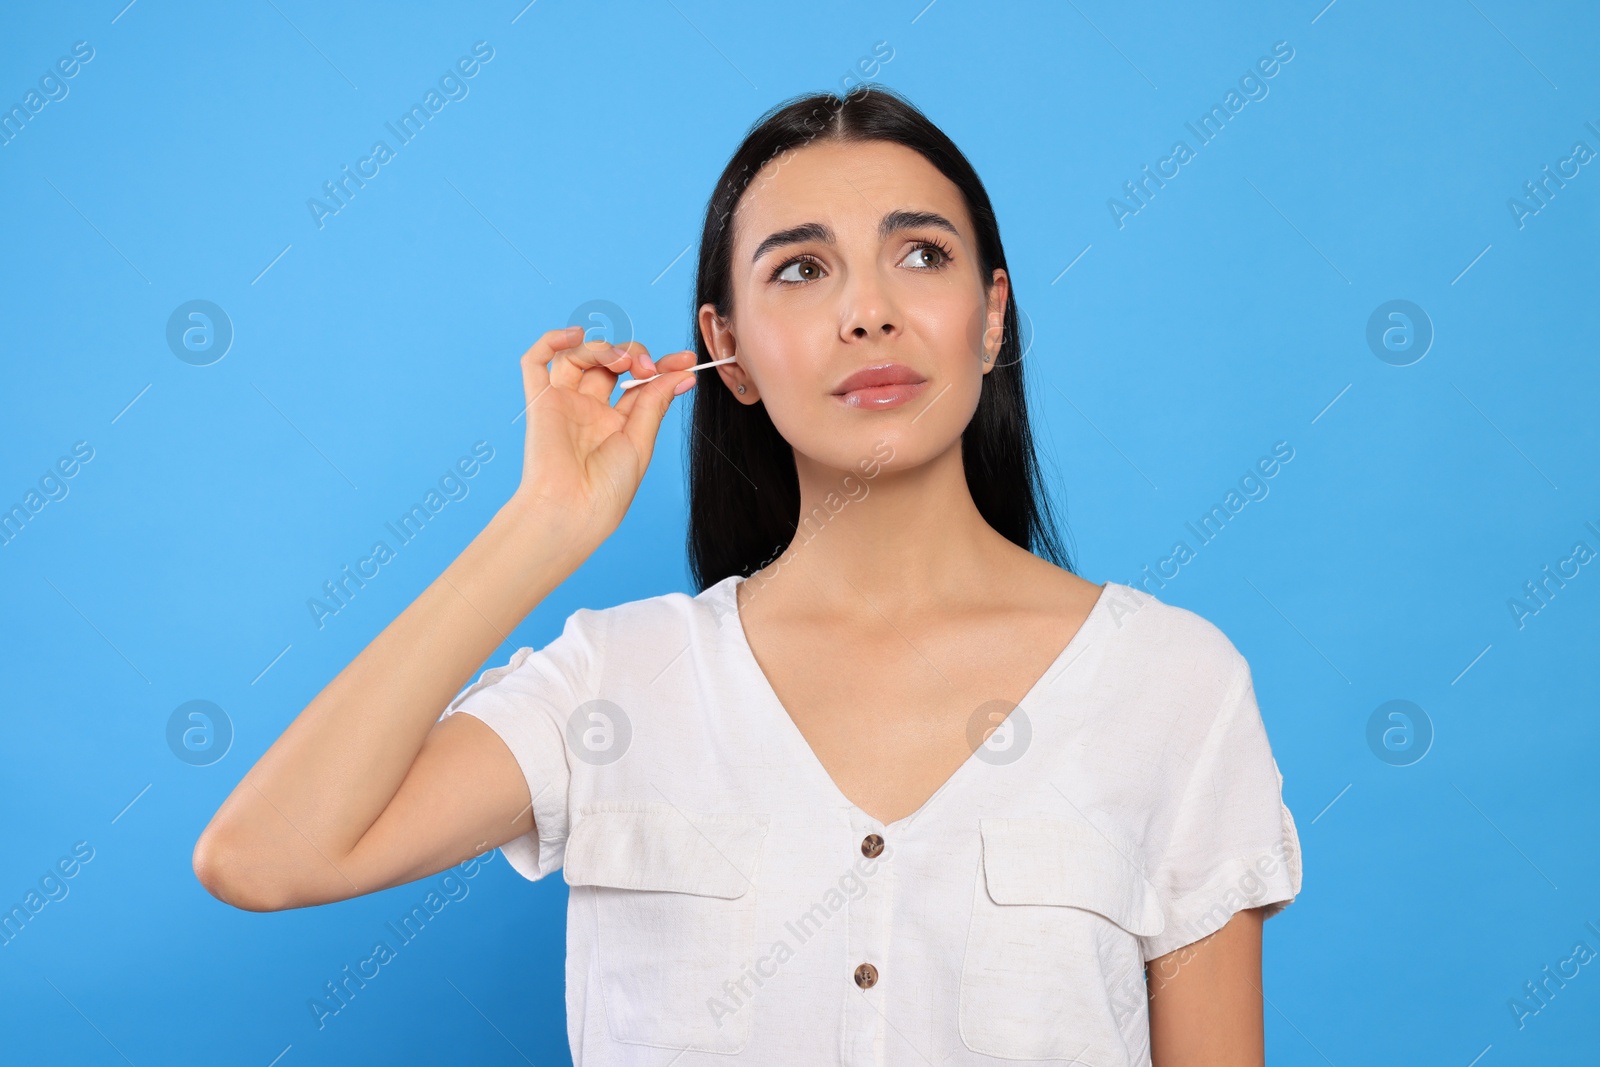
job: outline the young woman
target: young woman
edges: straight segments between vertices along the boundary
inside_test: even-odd
[[[1300,891],[1299,845],[1243,657],[1214,625],[1139,588],[1075,576],[1053,534],[1030,439],[1016,309],[993,208],[974,170],[947,137],[895,93],[870,88],[796,100],[764,116],[729,162],[706,213],[697,279],[695,348],[654,360],[642,344],[584,343],[578,328],[547,332],[521,359],[528,422],[524,474],[514,495],[446,571],[319,694],[247,774],[197,842],[194,869],[210,892],[241,909],[272,910],[332,902],[422,878],[496,846],[530,880],[561,870],[568,884],[568,1035],[577,1064],[1083,1064],[1262,1064],[1261,923]],[[507,635],[617,528],[645,472],[665,409],[697,380],[689,365],[732,358],[699,380],[692,416],[689,557],[698,589],[576,612],[544,649],[523,649],[456,694]],[[622,373],[653,380],[611,399]]]

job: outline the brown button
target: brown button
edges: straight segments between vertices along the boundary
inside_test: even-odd
[[[862,840],[861,847],[862,854],[869,858],[875,858],[883,852],[884,840],[879,834],[869,834]]]
[[[878,975],[877,969],[871,963],[861,963],[854,972],[854,979],[857,985],[864,989],[869,988],[876,984]]]

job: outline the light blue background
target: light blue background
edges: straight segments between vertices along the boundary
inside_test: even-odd
[[[11,507],[79,440],[95,455],[0,554],[6,692],[0,904],[10,908],[79,840],[95,855],[0,954],[0,1023],[9,1062],[90,1064],[566,1063],[562,986],[565,884],[524,882],[500,856],[321,1031],[306,1004],[440,878],[329,906],[267,916],[237,912],[208,897],[189,868],[193,841],[225,795],[308,701],[468,543],[515,486],[521,467],[519,353],[587,300],[614,301],[656,354],[686,346],[698,223],[719,170],[753,119],[780,99],[840,82],[881,41],[894,50],[876,78],[909,94],[968,154],[995,199],[1019,305],[1031,319],[1030,387],[1045,458],[1085,577],[1131,583],[1280,440],[1295,458],[1157,594],[1218,624],[1247,657],[1305,852],[1303,897],[1265,928],[1266,1035],[1272,1064],[1573,1064],[1600,1047],[1600,963],[1589,963],[1520,1028],[1507,1002],[1583,942],[1600,952],[1596,694],[1600,565],[1590,563],[1520,629],[1506,602],[1581,540],[1600,551],[1595,356],[1600,164],[1590,163],[1520,228],[1506,202],[1580,140],[1600,151],[1599,15],[1553,3],[1149,5],[982,5],[962,0],[768,6],[686,0],[350,8],[281,0],[212,5],[117,1],[10,8],[0,18],[0,103],[9,109],[80,39],[96,54],[1,152],[0,506]],[[668,417],[653,466],[622,529],[493,656],[551,640],[570,611],[684,589],[683,404]],[[495,459],[320,631],[305,604],[480,439]],[[495,57],[340,213],[318,229],[306,205],[479,40]],[[1295,57],[1120,230],[1106,202],[1156,159],[1280,40]],[[1369,315],[1392,298],[1420,304],[1437,334],[1424,359],[1400,368],[1378,359],[1364,340]],[[167,349],[167,317],[192,298],[224,307],[236,336],[221,362],[196,368]],[[167,717],[194,698],[221,705],[237,733],[223,760],[194,768],[167,748]],[[1392,767],[1367,746],[1368,717],[1392,698],[1418,703],[1436,734],[1420,762]]]

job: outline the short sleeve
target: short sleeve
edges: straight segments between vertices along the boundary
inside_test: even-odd
[[[596,612],[581,608],[566,620],[562,633],[542,649],[519,648],[506,664],[486,670],[448,705],[441,718],[467,712],[487,724],[511,750],[528,784],[534,819],[534,830],[500,846],[511,867],[529,880],[537,880],[562,867],[569,824],[569,788],[572,777],[566,735],[568,721],[582,704],[595,698],[602,647],[592,634]]]
[[[1282,798],[1282,775],[1275,761],[1258,708],[1248,663],[1238,653],[1234,676],[1219,713],[1199,749],[1171,822],[1171,832],[1150,875],[1166,917],[1165,928],[1156,936],[1140,938],[1146,962],[1215,933],[1238,911],[1265,906],[1264,917],[1271,918],[1289,905],[1300,891],[1302,879],[1300,845],[1293,818]]]

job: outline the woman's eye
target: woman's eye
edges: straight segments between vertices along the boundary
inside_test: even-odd
[[[944,265],[946,258],[944,251],[936,245],[924,244],[913,248],[902,261],[902,265],[908,265],[921,269],[935,269]]]
[[[786,265],[774,276],[774,280],[795,283],[799,283],[814,280],[820,275],[820,266],[816,261],[803,259],[794,261]]]

